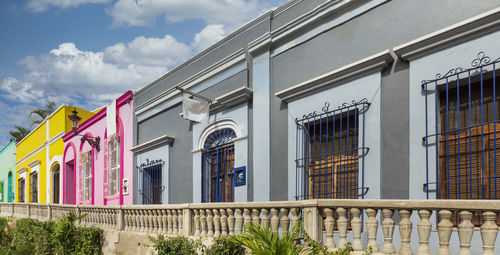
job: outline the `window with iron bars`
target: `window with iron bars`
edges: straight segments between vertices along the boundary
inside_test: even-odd
[[[329,111],[329,103],[325,103],[321,113],[313,112],[300,119],[296,119],[297,130],[296,137],[296,200],[321,198],[346,199],[356,199],[364,196],[364,155],[368,150],[364,144],[364,116],[371,103],[364,99],[357,102],[355,101],[349,104],[344,104],[336,109]]]
[[[499,59],[493,61],[483,52],[479,52],[477,58],[473,60],[469,69],[457,68],[451,70],[444,75],[437,74],[436,79],[422,82],[422,87],[424,91],[426,116],[426,134],[423,139],[426,150],[426,185],[427,198],[429,198],[429,193],[435,191],[437,199],[498,199],[500,195],[500,180],[497,173],[497,158],[500,151],[500,144],[498,140],[500,133],[498,100],[500,99],[497,73],[496,69],[498,65]],[[430,176],[429,170],[431,166],[435,169],[435,176]],[[480,222],[480,218],[478,214],[473,221],[477,226]],[[456,214],[453,219],[455,224],[459,224]],[[434,185],[435,189],[431,189],[430,185]],[[433,178],[436,182],[430,182]]]

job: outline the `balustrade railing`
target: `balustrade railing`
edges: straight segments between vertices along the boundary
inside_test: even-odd
[[[431,254],[430,239],[432,232],[437,232],[438,244],[436,252],[440,254],[450,254],[450,238],[454,232],[458,234],[459,241],[455,245],[460,254],[471,254],[471,243],[474,235],[480,235],[483,254],[493,254],[497,237],[500,208],[500,201],[477,200],[337,200],[320,199],[314,200],[279,202],[226,203],[214,203],[163,205],[96,206],[11,203],[0,203],[0,216],[27,217],[43,220],[57,219],[72,211],[77,215],[85,215],[78,224],[86,226],[93,226],[101,228],[153,234],[180,235],[205,238],[234,235],[244,232],[246,225],[259,225],[270,228],[274,233],[286,233],[302,219],[305,230],[312,239],[322,243],[332,249],[343,247],[349,240],[354,250],[361,252],[370,246],[375,253],[392,254],[413,254]],[[481,215],[483,222],[477,229],[472,222],[473,215]],[[459,218],[459,224],[454,226],[451,220],[455,212]],[[412,250],[411,243],[419,245]],[[396,229],[399,236],[395,238],[394,234]]]

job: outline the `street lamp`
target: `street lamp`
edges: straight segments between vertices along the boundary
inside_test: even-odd
[[[100,137],[98,136],[94,138],[95,137],[85,135],[80,135],[81,137],[82,136],[81,141],[83,144],[86,141],[99,152],[100,150]],[[75,136],[79,135],[78,130],[79,123],[81,119],[82,118],[77,115],[76,107],[72,112],[74,114],[70,115],[67,116],[70,120],[72,125],[72,129]]]

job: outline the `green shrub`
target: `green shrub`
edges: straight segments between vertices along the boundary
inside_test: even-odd
[[[77,230],[77,241],[75,245],[75,249],[73,254],[84,255],[91,255],[89,254],[96,255],[102,253],[102,248],[103,232],[101,229],[92,227],[79,227]]]
[[[242,245],[231,241],[227,238],[221,237],[219,238],[215,238],[212,245],[209,248],[205,249],[205,254],[208,255],[243,255],[245,254],[245,250],[242,246]]]
[[[14,225],[10,219],[0,218],[0,255],[33,254],[85,255],[92,254],[101,254],[102,238],[102,230],[95,228],[76,227],[75,222],[80,218],[71,213],[60,219],[55,222],[51,221],[42,222],[34,219],[18,219]]]
[[[161,234],[156,237],[148,237],[153,244],[153,246],[158,253],[158,255],[197,255],[197,250],[202,250],[203,247],[200,241],[195,241],[182,236],[170,237],[166,237]]]

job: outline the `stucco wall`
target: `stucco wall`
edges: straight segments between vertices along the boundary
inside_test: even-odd
[[[1,195],[0,196],[0,201],[4,202],[8,202],[9,200],[8,193],[9,195],[9,172],[11,175],[11,189],[10,194],[15,197],[16,190],[16,174],[15,169],[16,145],[15,141],[12,141],[3,148],[1,149],[0,154],[0,182],[3,182],[3,187],[0,191]],[[14,201],[14,197],[10,197],[10,201]]]
[[[133,125],[133,104],[132,93],[129,91],[117,100],[116,117],[116,131],[120,136],[120,160],[120,165],[121,169],[120,178],[120,195],[104,196],[105,163],[105,152],[108,135],[106,119],[107,115],[106,107],[87,121],[92,122],[89,126],[86,122],[82,122],[79,127],[86,126],[78,129],[79,134],[94,137],[100,137],[100,150],[99,152],[90,146],[88,142],[82,144],[81,140],[81,136],[73,136],[72,132],[65,135],[65,143],[64,166],[62,180],[66,180],[66,163],[74,159],[73,145],[76,150],[75,168],[76,178],[76,183],[68,182],[63,181],[61,189],[65,191],[68,186],[72,186],[76,192],[76,204],[112,205],[127,204],[133,204],[133,155],[130,150],[133,145],[132,135]],[[84,201],[80,196],[81,160],[81,153],[91,151],[93,155],[93,199],[89,201]],[[128,194],[123,194],[123,179],[128,179]]]

